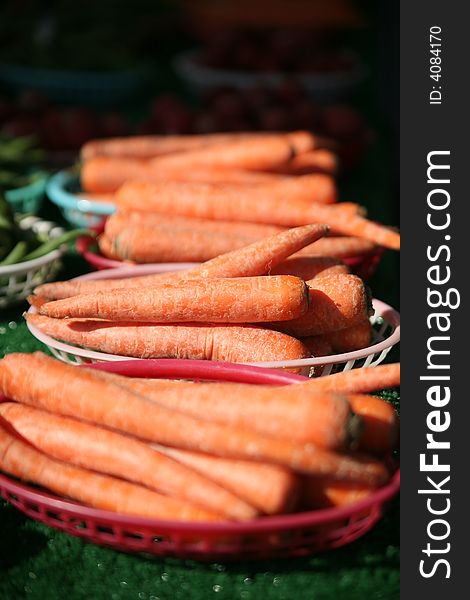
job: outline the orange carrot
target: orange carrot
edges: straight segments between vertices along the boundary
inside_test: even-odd
[[[286,321],[302,316],[308,309],[308,295],[306,283],[298,277],[287,275],[222,279],[201,279],[159,284],[145,289],[119,290],[80,295],[47,303],[41,306],[39,310],[40,314],[57,318],[95,318],[113,321],[140,321],[161,323],[168,322],[256,323],[277,320]]]
[[[308,281],[319,275],[328,275],[338,273],[349,273],[348,267],[338,259],[332,257],[310,256],[294,256],[287,259],[272,269],[271,275],[294,275]]]
[[[368,220],[361,216],[339,211],[335,207],[298,199],[283,201],[266,197],[264,193],[258,194],[256,188],[237,187],[226,185],[185,183],[179,182],[154,183],[140,182],[128,182],[121,187],[116,195],[116,202],[120,209],[151,211],[156,209],[169,214],[227,220],[235,220],[289,226],[297,226],[308,223],[327,223],[337,233],[364,238],[377,244],[394,249],[400,249],[400,237],[397,232]]]
[[[315,343],[319,344],[324,343],[331,348],[333,352],[340,353],[350,352],[367,347],[371,343],[372,327],[370,322],[367,318],[362,322],[348,328],[307,338],[302,338],[302,341],[311,349]]]
[[[298,175],[322,172],[322,173],[335,174],[338,169],[338,158],[336,154],[326,149],[316,149],[297,154],[289,162],[276,169],[276,172],[288,175]]]
[[[392,404],[380,398],[373,396],[358,394],[350,394],[348,399],[355,413],[362,417],[364,424],[364,428],[360,440],[358,448],[366,452],[377,454],[385,454],[393,450],[396,446],[398,435],[398,418],[395,410]]]
[[[289,256],[305,246],[311,244],[328,233],[329,228],[325,225],[319,224],[317,225],[307,225],[290,229],[257,241],[249,245],[217,257],[187,272],[184,277],[197,278],[232,277],[243,277],[259,275],[263,275],[270,272],[270,270]]]
[[[36,314],[26,314],[26,320],[44,333],[70,344],[84,347],[107,353],[138,358],[182,358],[201,359],[239,363],[282,360],[295,360],[309,357],[310,353],[304,345],[297,339],[279,332],[252,326],[238,325],[182,324],[155,325],[147,323],[115,323],[97,320],[55,319]]]
[[[242,132],[195,135],[175,135],[133,136],[117,138],[96,139],[88,142],[82,146],[80,154],[82,160],[86,160],[95,156],[109,156],[142,158],[146,159],[166,154],[185,151],[215,144],[219,145],[239,140],[268,140],[274,137],[287,139],[297,152],[306,152],[319,144],[317,138],[308,132],[299,131],[286,134],[280,134],[264,132]]]
[[[169,456],[223,486],[265,514],[275,514],[287,512],[293,508],[296,501],[298,490],[298,479],[290,470],[272,464],[222,458],[205,454],[156,445],[158,451]]]
[[[84,197],[103,197],[104,201],[113,201],[114,194],[125,181],[139,180],[146,181],[165,181],[234,183],[238,185],[269,184],[287,180],[287,176],[255,171],[245,171],[240,169],[200,167],[193,170],[187,170],[162,168],[151,160],[144,160],[137,158],[110,156],[97,156],[83,161],[81,169],[81,186],[87,192]]]
[[[141,180],[145,180],[148,173],[148,167],[145,161],[135,159],[121,158],[111,158],[98,156],[84,162],[81,167],[80,178],[81,187],[86,192],[95,194],[114,193],[125,181]]]
[[[97,156],[130,157],[145,159],[167,153],[183,151],[190,148],[201,147],[210,141],[210,136],[188,136],[134,136],[106,139],[95,139],[88,142],[82,146],[80,154],[82,160],[87,160]],[[227,140],[225,134],[221,135],[220,140]]]
[[[166,281],[175,281],[185,279],[226,278],[256,276],[268,273],[270,269],[301,248],[316,241],[328,232],[328,227],[324,225],[308,225],[302,227],[294,228],[255,242],[249,245],[217,257],[187,271],[174,273],[101,281],[77,281],[55,282],[38,286],[35,290],[35,294],[52,299],[61,299],[81,293],[92,293],[119,288],[136,288]]]
[[[363,368],[350,370],[320,378],[312,379],[302,385],[307,386],[312,389],[326,391],[336,391],[342,393],[365,393],[388,388],[398,387],[400,384],[400,363],[393,363],[370,368]]]
[[[372,312],[369,292],[360,278],[354,275],[341,273],[321,277],[317,277],[307,282],[309,289],[309,307],[307,313],[300,317],[290,321],[271,324],[276,329],[297,337],[304,337],[337,331],[362,323]]]
[[[105,236],[100,237],[99,246],[102,253],[109,257],[132,261],[139,263],[166,262],[204,262],[220,255],[253,243],[254,239],[250,237],[245,237],[235,234],[210,231],[202,231],[178,228],[173,229],[168,227],[149,224],[140,224],[142,225],[128,227],[112,238]]]
[[[13,427],[13,429],[40,451],[53,458],[76,466],[121,478],[144,486],[159,492],[197,505],[207,510],[235,519],[248,519],[256,516],[256,510],[251,506],[223,488],[165,455],[151,449],[148,445],[133,438],[67,417],[59,416],[39,409],[16,403],[7,402],[0,404],[0,416]]]
[[[209,145],[182,152],[164,155],[153,159],[153,166],[160,169],[179,169],[184,170],[210,166],[214,167],[231,168],[251,170],[266,170],[288,161],[295,153],[294,143],[286,137],[278,134],[259,138],[255,137],[240,139],[235,139],[222,144]]]
[[[63,496],[79,501],[96,508],[145,517],[189,521],[223,521],[223,516],[205,510],[187,502],[168,497],[143,487],[112,477],[99,474],[58,461],[50,458],[0,427],[0,469],[6,473],[23,480],[34,483]]]
[[[303,473],[329,475],[339,479],[379,484],[387,480],[388,474],[383,464],[369,457],[346,455],[319,448],[311,444],[301,445],[258,434],[253,431],[226,426],[201,420],[169,409],[145,399],[87,369],[80,369],[60,362],[39,353],[27,354],[10,354],[0,361],[0,391],[7,397],[32,406],[87,421],[126,433],[148,441],[213,454],[224,457],[271,462],[282,465]]]
[[[108,258],[115,260],[122,260],[122,261],[131,263],[134,262],[130,259],[125,258],[119,255],[113,245],[113,241],[105,235],[103,234],[97,238],[97,243],[101,254]]]
[[[162,228],[166,228],[172,231],[178,229],[238,235],[241,237],[251,237],[253,241],[279,233],[285,230],[285,228],[273,225],[232,221],[215,221],[208,219],[187,217],[175,215],[169,215],[158,213],[146,213],[135,211],[124,212],[119,211],[107,218],[105,225],[105,232],[109,237],[113,237],[127,228],[141,225],[150,226],[157,226]]]
[[[323,238],[313,245],[306,246],[292,257],[303,256],[327,256],[334,257],[339,259],[366,255],[375,251],[377,247],[374,243],[367,240],[356,237],[341,237],[329,236]],[[338,207],[343,205],[345,203],[340,203]]]
[[[330,477],[305,476],[301,479],[299,504],[301,509],[305,510],[309,510],[338,507],[345,506],[364,499],[372,494],[377,489],[373,486],[351,482],[338,481]]]
[[[319,335],[320,336],[309,336],[301,339],[302,341],[311,353],[313,357],[318,357],[327,356],[333,354],[333,350],[331,346],[327,340],[323,336]]]
[[[352,415],[348,402],[341,395],[309,393],[297,386],[289,386],[277,389],[275,396],[269,386],[218,383],[168,386],[149,385],[144,381],[126,378],[120,385],[165,407],[210,421],[256,431],[263,434],[300,443],[313,443],[320,447],[334,449],[344,448],[359,436],[361,421]]]

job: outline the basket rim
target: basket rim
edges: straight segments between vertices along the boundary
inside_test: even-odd
[[[303,368],[328,365],[338,363],[344,363],[365,358],[370,355],[382,352],[390,348],[400,340],[400,315],[393,307],[373,297],[372,302],[378,315],[388,321],[395,328],[390,336],[380,342],[357,351],[315,358],[309,358],[285,361],[260,361],[241,363],[253,366],[259,366],[265,368]],[[105,353],[63,343],[42,332],[35,326],[27,322],[27,326],[32,335],[47,346],[66,353],[83,358],[99,361],[145,360],[139,358]],[[139,265],[135,267],[123,267],[93,272],[75,278],[75,280],[89,280],[110,279],[120,277],[131,277],[136,274],[145,275],[171,271],[175,265],[171,263],[157,265]],[[34,315],[37,311],[32,305],[27,312]]]
[[[38,174],[39,175],[37,179],[26,185],[20,187],[8,189],[4,193],[6,200],[10,202],[17,202],[23,199],[24,194],[38,193],[37,194],[44,192],[46,188],[47,182],[49,178],[49,174],[44,171],[39,171]]]
[[[66,500],[16,481],[12,478],[0,472],[0,489],[4,489],[9,493],[31,502],[36,502],[51,510],[62,511],[74,516],[99,520],[104,523],[150,529],[170,530],[174,533],[180,532],[223,533],[253,533],[266,531],[291,529],[291,528],[324,524],[353,516],[378,504],[383,504],[397,494],[400,486],[400,471],[397,467],[388,483],[378,489],[367,498],[343,507],[328,508],[284,515],[264,516],[245,522],[229,522],[219,523],[180,521],[146,518],[88,507],[77,502]],[[270,383],[276,384],[281,377],[284,382],[298,383],[309,379],[305,377],[287,373],[281,374],[270,369],[263,369],[230,363],[217,363],[213,361],[188,361],[174,359],[154,359],[140,362],[139,371],[141,376],[150,370],[152,376],[159,375],[163,377],[168,374],[167,361],[171,360],[174,368],[178,366],[183,374],[188,365],[207,377],[213,372],[222,371],[224,381],[238,380],[238,375],[249,377],[250,373],[258,375],[258,382]],[[112,364],[111,368],[104,364],[84,365],[78,368],[91,368],[125,374],[135,372],[136,362],[127,360]],[[0,395],[0,402],[5,398]]]
[[[337,86],[354,85],[365,78],[368,72],[366,65],[360,60],[356,53],[348,50],[347,54],[354,57],[355,62],[352,68],[338,72],[322,73],[312,73],[300,72],[291,74],[281,71],[262,73],[211,67],[195,60],[200,55],[201,49],[197,48],[180,52],[173,60],[174,66],[179,74],[188,79],[209,85],[217,85],[222,82],[241,87],[251,86],[260,81],[265,84],[275,87],[288,77],[293,77],[308,86],[313,88],[317,87],[327,89]]]
[[[106,203],[87,200],[86,198],[78,198],[66,189],[69,184],[78,180],[77,176],[69,169],[65,169],[58,172],[51,177],[47,183],[46,192],[52,202],[62,208],[78,211],[84,213],[90,213],[98,215],[110,215],[114,213],[116,209],[115,205],[111,203]]]
[[[7,266],[0,266],[0,276],[13,275],[21,275],[31,270],[34,270],[54,261],[62,256],[66,248],[58,248],[37,258]],[[61,227],[57,224],[53,223],[54,228]]]

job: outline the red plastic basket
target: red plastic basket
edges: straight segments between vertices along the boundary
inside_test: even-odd
[[[95,238],[84,236],[76,239],[76,247],[77,251],[88,263],[92,267],[97,270],[102,270],[119,267],[128,266],[135,266],[135,263],[111,259],[104,256],[97,249],[93,247],[95,243]],[[341,260],[350,268],[351,272],[365,280],[371,277],[377,268],[382,256],[384,249],[378,246],[373,252],[353,257],[348,257]],[[165,263],[170,271],[170,265],[174,265],[174,270],[179,270],[183,264],[188,268],[199,263]],[[102,227],[96,230],[99,235],[105,228]]]
[[[246,560],[305,555],[346,545],[368,532],[382,516],[388,502],[399,490],[400,475],[397,469],[390,482],[366,499],[346,507],[329,509],[272,517],[265,517],[246,522],[208,523],[187,523],[139,518],[91,508],[58,497],[18,482],[0,473],[0,495],[27,515],[50,526],[91,542],[124,551],[202,560]],[[304,381],[304,377],[261,368],[204,361],[182,361],[170,359],[126,361],[86,366],[130,376],[184,378],[199,380],[218,380],[271,385],[288,384]]]

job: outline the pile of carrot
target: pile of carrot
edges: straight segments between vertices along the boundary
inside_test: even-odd
[[[131,278],[88,281],[73,280],[40,285],[29,299],[37,311],[26,315],[27,320],[45,333],[70,344],[118,355],[142,358],[184,358],[247,362],[294,360],[366,347],[371,341],[371,326],[369,318],[373,311],[369,290],[360,278],[349,273],[344,264],[332,258],[295,256],[305,246],[315,246],[328,231],[328,226],[314,224],[285,230],[211,259],[185,271]]]
[[[10,475],[41,486],[57,494],[97,508],[146,517],[187,521],[249,520],[259,516],[346,505],[371,494],[391,477],[385,460],[397,443],[398,419],[391,403],[363,392],[400,384],[399,364],[366,369],[285,386],[212,383],[129,378],[99,370],[73,367],[40,353],[14,354],[0,359],[0,392],[6,401],[0,402],[0,470]]]
[[[82,147],[81,185],[90,198],[103,199],[113,195],[120,215],[111,219],[99,246],[106,256],[137,262],[193,262],[202,261],[272,234],[273,228],[285,228],[314,223],[328,223],[333,237],[325,247],[315,249],[315,255],[343,257],[371,252],[378,245],[398,250],[400,245],[399,235],[396,231],[365,219],[362,208],[351,202],[338,202],[335,178],[336,156],[324,147],[325,142],[306,130],[288,133],[248,133],[181,136],[156,136],[95,140]]]

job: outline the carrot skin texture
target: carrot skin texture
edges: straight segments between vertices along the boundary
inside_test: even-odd
[[[168,408],[213,422],[249,429],[281,439],[285,439],[300,443],[313,443],[320,447],[332,449],[343,449],[349,441],[349,426],[351,411],[348,401],[340,395],[330,394],[310,394],[294,386],[289,386],[277,389],[275,395],[268,387],[237,384],[218,383],[170,386],[163,390],[161,386],[127,378],[121,381],[122,386]]]
[[[339,481],[329,477],[304,476],[301,480],[299,505],[304,510],[312,510],[345,506],[364,499],[371,495],[377,489],[373,486],[349,482]]]
[[[0,404],[0,415],[25,439],[40,451],[53,458],[79,467],[122,478],[170,496],[198,505],[202,508],[235,519],[248,519],[256,516],[256,510],[226,490],[203,477],[149,447],[138,440],[92,425],[21,404],[8,402]]]
[[[294,256],[287,259],[272,269],[270,275],[293,275],[301,278],[306,281],[308,281],[320,275],[324,276],[326,275],[340,273],[349,273],[349,268],[338,259],[332,257],[312,256]]]
[[[295,360],[309,357],[310,353],[300,340],[279,332],[254,326],[213,324],[178,324],[116,323],[97,320],[63,319],[55,319],[36,314],[26,314],[26,320],[37,327],[44,333],[68,343],[112,354],[140,358],[186,358],[233,362],[255,362],[277,360]]]
[[[365,320],[351,327],[329,333],[322,334],[321,336],[316,336],[319,338],[318,343],[321,340],[330,345],[333,351],[339,353],[349,352],[364,348],[370,345],[372,331],[372,327],[370,321],[366,318]],[[305,344],[306,343],[304,338],[302,338]],[[306,344],[310,347],[309,343]]]
[[[81,293],[92,293],[119,288],[137,288],[143,286],[151,286],[153,282],[174,281],[191,279],[247,277],[259,276],[268,273],[273,267],[304,246],[312,243],[328,233],[328,225],[308,225],[281,232],[260,240],[241,248],[217,257],[189,270],[173,273],[104,281],[70,281],[49,283],[38,286],[35,290],[36,294],[53,300],[61,299]]]
[[[319,240],[314,244],[305,247],[293,255],[292,258],[299,256],[328,256],[340,259],[368,255],[376,250],[377,246],[371,241],[356,237],[342,237],[328,236]]]
[[[224,517],[190,504],[163,495],[143,487],[108,476],[99,474],[52,459],[10,433],[0,426],[0,469],[14,477],[40,485],[58,494],[97,508],[116,512],[144,517],[181,520],[186,521],[221,521]]]
[[[115,321],[134,321],[162,323],[167,322],[198,322],[229,323],[266,322],[274,319],[287,320],[299,317],[306,313],[309,301],[306,284],[299,278],[287,275],[280,276],[190,280],[156,285],[146,289],[118,290],[93,294],[85,294],[44,304],[39,309],[40,314],[57,318],[96,318]]]
[[[225,487],[265,514],[277,514],[287,512],[293,508],[297,499],[299,483],[298,478],[292,471],[272,464],[230,459],[184,450],[157,445],[156,447],[159,451],[188,466]]]
[[[84,144],[81,149],[80,156],[83,161],[95,156],[108,156],[129,157],[147,159],[162,155],[194,149],[210,145],[218,145],[239,140],[268,140],[276,137],[288,140],[296,152],[307,152],[319,146],[320,141],[310,132],[300,130],[289,133],[280,134],[264,132],[241,132],[192,135],[153,135],[120,137],[114,138],[94,139]]]
[[[158,227],[173,231],[178,229],[238,235],[245,238],[250,237],[254,241],[286,230],[280,226],[234,221],[216,221],[208,219],[165,214],[156,212],[146,213],[135,211],[117,211],[106,219],[105,226],[105,233],[111,238],[129,227],[145,225]]]
[[[148,441],[232,458],[255,460],[283,465],[303,473],[333,475],[337,478],[376,484],[384,483],[389,477],[383,464],[369,457],[344,455],[319,448],[311,444],[300,445],[258,434],[248,430],[235,428],[200,420],[153,403],[86,369],[79,369],[59,362],[39,353],[27,355],[10,354],[0,362],[0,389],[5,396],[30,405],[67,416],[71,416],[130,434]],[[42,368],[48,377],[36,377]]]
[[[388,388],[398,387],[400,384],[400,363],[393,363],[379,366],[359,369],[355,369],[315,379],[311,379],[307,382],[300,384],[312,389],[326,391],[326,390],[349,394],[361,393],[365,393]]]
[[[128,182],[121,187],[116,195],[116,203],[120,209],[134,209],[153,211],[156,206],[160,212],[216,219],[235,220],[273,224],[291,227],[311,223],[328,223],[333,231],[344,235],[360,237],[382,246],[397,250],[400,248],[400,237],[397,232],[359,216],[338,211],[335,207],[303,200],[291,199],[287,202],[267,199],[262,192],[257,198],[253,190],[234,190],[227,186],[206,184],[202,185],[172,182],[162,183]]]
[[[280,331],[298,337],[304,337],[338,331],[364,322],[372,311],[368,292],[362,280],[354,275],[341,273],[315,278],[306,282],[309,287],[309,310],[302,316],[290,321],[274,323],[270,325]]]

